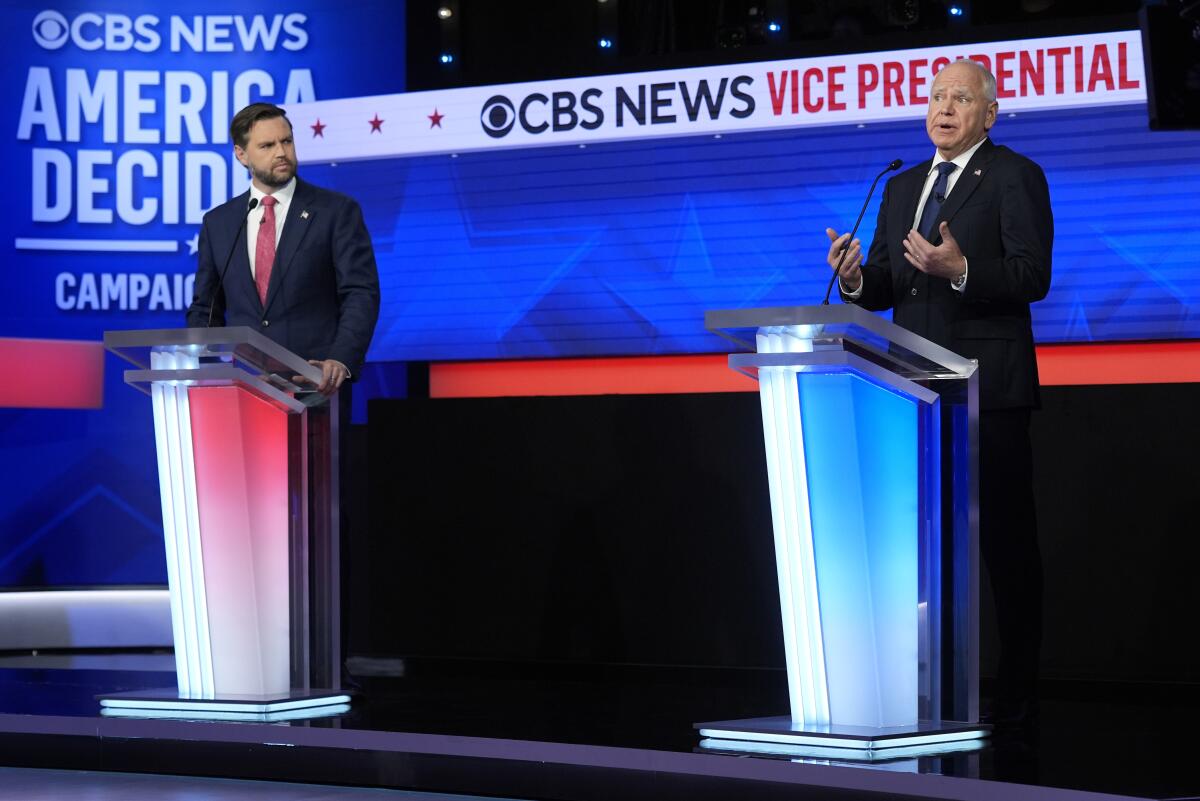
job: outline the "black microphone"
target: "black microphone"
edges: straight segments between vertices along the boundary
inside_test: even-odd
[[[250,198],[247,208],[219,276],[219,280],[210,297],[210,310],[206,327],[211,327],[217,294],[221,291],[225,275],[231,263],[233,255],[247,223],[249,213],[255,209],[259,203],[258,198]]]
[[[840,278],[840,274],[845,258],[870,201],[877,183],[884,175],[901,167],[903,163],[901,159],[896,159],[877,175],[872,184],[854,226],[846,243],[841,252],[841,256],[835,269],[834,274],[829,283],[821,305],[829,305],[829,300],[832,288],[835,282]]]

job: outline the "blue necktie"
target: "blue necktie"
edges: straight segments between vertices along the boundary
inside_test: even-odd
[[[946,197],[949,175],[958,167],[952,162],[943,162],[937,165],[938,175],[923,208],[918,231],[926,240],[933,240],[934,225]]]

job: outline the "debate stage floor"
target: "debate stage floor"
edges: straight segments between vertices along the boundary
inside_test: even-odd
[[[0,765],[22,770],[0,771],[0,799],[82,797],[81,788],[92,788],[94,798],[261,799],[425,798],[430,793],[529,799],[844,799],[893,798],[1020,799],[1024,801],[1115,798],[1200,799],[1200,773],[1191,763],[1191,724],[1199,705],[1195,689],[1046,685],[1040,724],[1027,735],[1000,737],[979,753],[861,765],[699,753],[693,722],[780,714],[782,679],[778,673],[660,668],[575,668],[485,663],[413,661],[391,663],[392,676],[362,677],[351,712],[336,718],[273,724],[101,718],[95,694],[173,685],[170,655],[122,654],[90,657],[14,656],[0,658]],[[262,785],[250,780],[294,783]]]

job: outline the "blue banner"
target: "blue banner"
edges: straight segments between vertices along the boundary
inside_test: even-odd
[[[284,4],[116,1],[102,4],[7,2],[0,10],[5,39],[0,86],[0,184],[7,192],[0,232],[6,267],[6,290],[0,294],[0,337],[100,340],[104,330],[181,327],[190,297],[199,224],[205,210],[244,190],[249,178],[233,157],[227,129],[233,112],[259,99],[283,105],[332,98],[405,90],[405,4],[396,0],[364,0],[350,5],[304,0]],[[4,470],[0,486],[0,587],[165,583],[149,399],[121,384],[119,362],[109,358],[102,410],[0,409]],[[303,171],[304,141],[298,137],[298,154]]]
[[[374,360],[515,358],[720,351],[725,344],[702,328],[706,309],[819,304],[828,282],[826,226],[850,231],[872,178],[894,157],[911,167],[934,156],[921,119],[903,121],[537,148],[492,150],[314,166],[308,172],[329,186],[359,190],[379,258],[383,303],[370,357]],[[1200,132],[1150,132],[1144,104],[1005,113],[1003,105],[991,138],[1039,162],[1048,177],[1056,229],[1050,296],[1032,306],[1035,335],[1040,343],[1200,338],[1200,227]],[[870,243],[881,192],[877,192],[858,235]]]

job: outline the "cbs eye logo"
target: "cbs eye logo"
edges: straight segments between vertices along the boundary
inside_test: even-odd
[[[38,14],[33,21],[32,33],[35,40],[43,49],[52,50],[60,48],[67,42],[69,35],[69,26],[67,20],[61,13],[51,10],[45,10]]]
[[[486,101],[481,112],[481,125],[483,129],[490,137],[501,138],[507,135],[513,128],[517,120],[515,107],[509,99],[501,95],[495,95]]]

